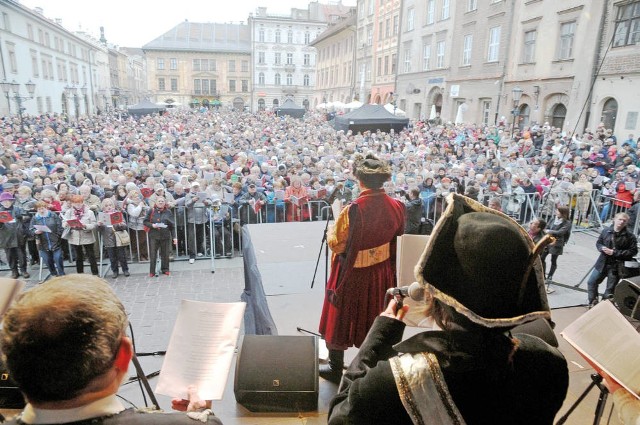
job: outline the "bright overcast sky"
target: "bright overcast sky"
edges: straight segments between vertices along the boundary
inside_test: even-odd
[[[186,19],[192,22],[246,22],[250,13],[254,13],[257,7],[267,7],[268,14],[288,14],[291,8],[306,8],[310,0],[179,0],[174,3],[160,0],[82,0],[18,0],[22,4],[30,8],[42,7],[44,16],[51,19],[61,18],[63,27],[73,31],[80,29],[99,38],[101,25],[105,28],[105,36],[108,42],[125,47],[140,47],[156,38]],[[344,5],[355,6],[357,0],[341,0]],[[330,0],[321,0],[320,3],[334,3]],[[170,3],[177,7],[169,7]]]

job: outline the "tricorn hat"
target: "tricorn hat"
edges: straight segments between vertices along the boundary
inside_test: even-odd
[[[510,328],[540,318],[551,318],[544,285],[544,277],[539,254],[542,248],[552,240],[548,235],[536,245],[525,230],[514,220],[502,213],[486,207],[472,199],[451,192],[447,197],[448,206],[435,227],[415,270],[416,278],[434,298],[453,308],[457,312],[476,324],[489,328]]]

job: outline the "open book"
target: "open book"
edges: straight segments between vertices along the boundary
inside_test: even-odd
[[[586,359],[591,361],[629,391],[633,395],[640,400],[640,334],[616,308],[609,300],[598,304],[580,317],[561,332],[561,336],[579,352]]]

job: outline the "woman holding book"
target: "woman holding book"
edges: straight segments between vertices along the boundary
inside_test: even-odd
[[[58,213],[51,211],[49,207],[51,205],[43,201],[39,201],[35,203],[36,213],[32,219],[29,228],[30,234],[34,235],[38,245],[40,257],[47,266],[52,276],[60,276],[65,275],[64,268],[64,257],[62,249],[62,234],[63,232],[62,221]]]
[[[161,273],[167,276],[170,276],[169,265],[169,258],[175,225],[172,212],[168,209],[166,199],[159,195],[155,200],[155,205],[149,212],[144,221],[144,225],[149,229],[148,231],[150,258],[150,270],[149,277],[156,277],[156,264],[158,252],[160,254],[161,268]]]
[[[126,278],[130,276],[127,260],[127,250],[129,244],[120,246],[118,245],[116,232],[127,231],[127,226],[121,213],[116,210],[113,198],[106,198],[101,202],[102,211],[97,222],[98,230],[102,238],[103,246],[106,250],[109,257],[112,274],[112,278],[118,278],[119,274],[119,266]],[[119,222],[114,223],[114,216],[122,218]]]
[[[84,273],[84,254],[88,258],[92,274],[97,276],[99,273],[93,246],[95,239],[93,231],[96,227],[96,220],[95,215],[84,202],[83,195],[72,195],[69,200],[71,207],[63,213],[63,238],[65,238],[74,251],[76,263],[76,269],[77,273]]]
[[[287,221],[303,221],[309,219],[309,211],[307,205],[308,192],[306,187],[302,185],[302,179],[297,175],[292,175],[290,179],[292,183],[285,189],[285,201],[287,204]]]

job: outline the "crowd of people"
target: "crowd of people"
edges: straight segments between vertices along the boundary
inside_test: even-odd
[[[129,274],[128,259],[149,260],[149,276],[169,275],[170,255],[186,255],[192,264],[199,255],[232,256],[241,226],[245,223],[318,220],[332,199],[345,205],[328,240],[335,254],[320,327],[330,349],[329,365],[320,374],[341,385],[329,411],[329,423],[413,423],[437,413],[444,423],[475,422],[512,423],[516,417],[538,418],[536,423],[550,423],[562,404],[568,385],[566,362],[558,350],[534,337],[509,332],[518,325],[551,317],[544,293],[545,272],[531,253],[546,244],[543,258],[552,257],[546,280],[552,277],[572,223],[589,226],[614,218],[612,227],[601,235],[598,248],[605,257],[622,248],[603,239],[609,234],[634,233],[640,192],[636,192],[640,151],[632,135],[620,142],[603,126],[570,135],[545,123],[510,132],[506,127],[416,122],[400,133],[367,132],[361,135],[334,131],[323,115],[311,114],[302,120],[270,114],[200,110],[174,110],[164,114],[135,118],[102,114],[69,121],[60,116],[27,117],[24,133],[16,119],[5,118],[0,128],[2,191],[0,198],[0,241],[13,277],[29,277],[28,265],[44,260],[53,276],[65,275],[63,258],[75,259],[77,273],[83,273],[85,256],[94,275],[98,274],[96,248],[98,240],[110,259],[113,278]],[[116,403],[113,396],[127,369],[133,351],[125,333],[126,315],[114,294],[101,279],[56,278],[25,295],[4,320],[1,344],[10,368],[29,403],[20,421],[36,423],[63,416],[67,422],[97,417],[105,423],[136,413]],[[429,233],[436,227],[417,268],[427,313],[442,329],[401,342],[403,309],[393,301],[378,318],[382,304],[345,308],[343,283],[379,279],[382,292],[393,278],[393,238],[402,233]],[[85,362],[95,356],[101,366],[77,381],[65,363],[45,371],[34,367],[42,353],[57,359],[69,347],[51,342],[76,333],[75,324],[81,324],[85,337],[74,341]],[[352,345],[363,347],[343,377],[343,350]],[[607,275],[609,268],[595,270],[589,284],[590,294]],[[106,335],[100,350],[89,351],[84,346],[95,334]],[[375,219],[381,215],[376,227],[386,232],[365,234],[362,224]],[[75,312],[95,316],[90,329],[72,316]],[[194,410],[193,400],[175,400],[177,410]],[[220,423],[203,401],[204,422]],[[67,306],[52,316],[49,311],[55,301]],[[94,300],[109,301],[110,309],[99,309]],[[33,379],[33,374],[50,376],[48,380]],[[505,211],[515,222],[492,210]],[[54,395],[46,383],[56,382]],[[530,375],[541,367],[546,374]],[[146,417],[139,422],[160,423]],[[89,405],[93,413],[81,413]]]
[[[443,197],[450,192],[463,194],[511,215],[524,225],[538,215],[551,223],[557,205],[570,207],[570,219],[582,225],[599,225],[623,210],[630,214],[629,226],[635,226],[636,216],[639,144],[632,135],[620,142],[603,124],[579,134],[568,134],[547,124],[525,127],[512,135],[508,127],[442,124],[416,122],[399,133],[370,132],[355,134],[334,130],[321,114],[307,114],[304,120],[264,112],[256,114],[219,110],[176,110],[137,118],[103,114],[68,121],[64,116],[48,115],[26,117],[23,133],[17,118],[4,117],[0,127],[1,209],[12,219],[0,224],[0,248],[4,248],[13,276],[29,277],[28,264],[37,264],[41,255],[54,275],[65,273],[56,264],[57,258],[75,259],[78,273],[86,256],[94,274],[98,235],[116,248],[110,235],[129,232],[129,248],[108,250],[113,276],[130,273],[125,259],[147,261],[159,256],[163,262],[159,273],[167,273],[170,255],[187,256],[192,263],[201,255],[232,256],[240,244],[237,232],[244,223],[314,220],[329,212],[324,208],[332,194],[346,206],[360,193],[351,166],[358,157],[372,153],[391,164],[391,179],[383,187],[386,193],[407,203],[406,233],[428,233],[444,209]],[[45,234],[33,227],[40,220],[56,220],[36,215],[38,200],[54,215],[62,214],[62,225]],[[164,202],[160,209],[166,210],[162,230],[149,225],[152,210]],[[111,199],[109,214],[121,212],[123,221],[114,228],[103,213],[105,199]],[[77,218],[81,225],[67,230],[70,218]]]

